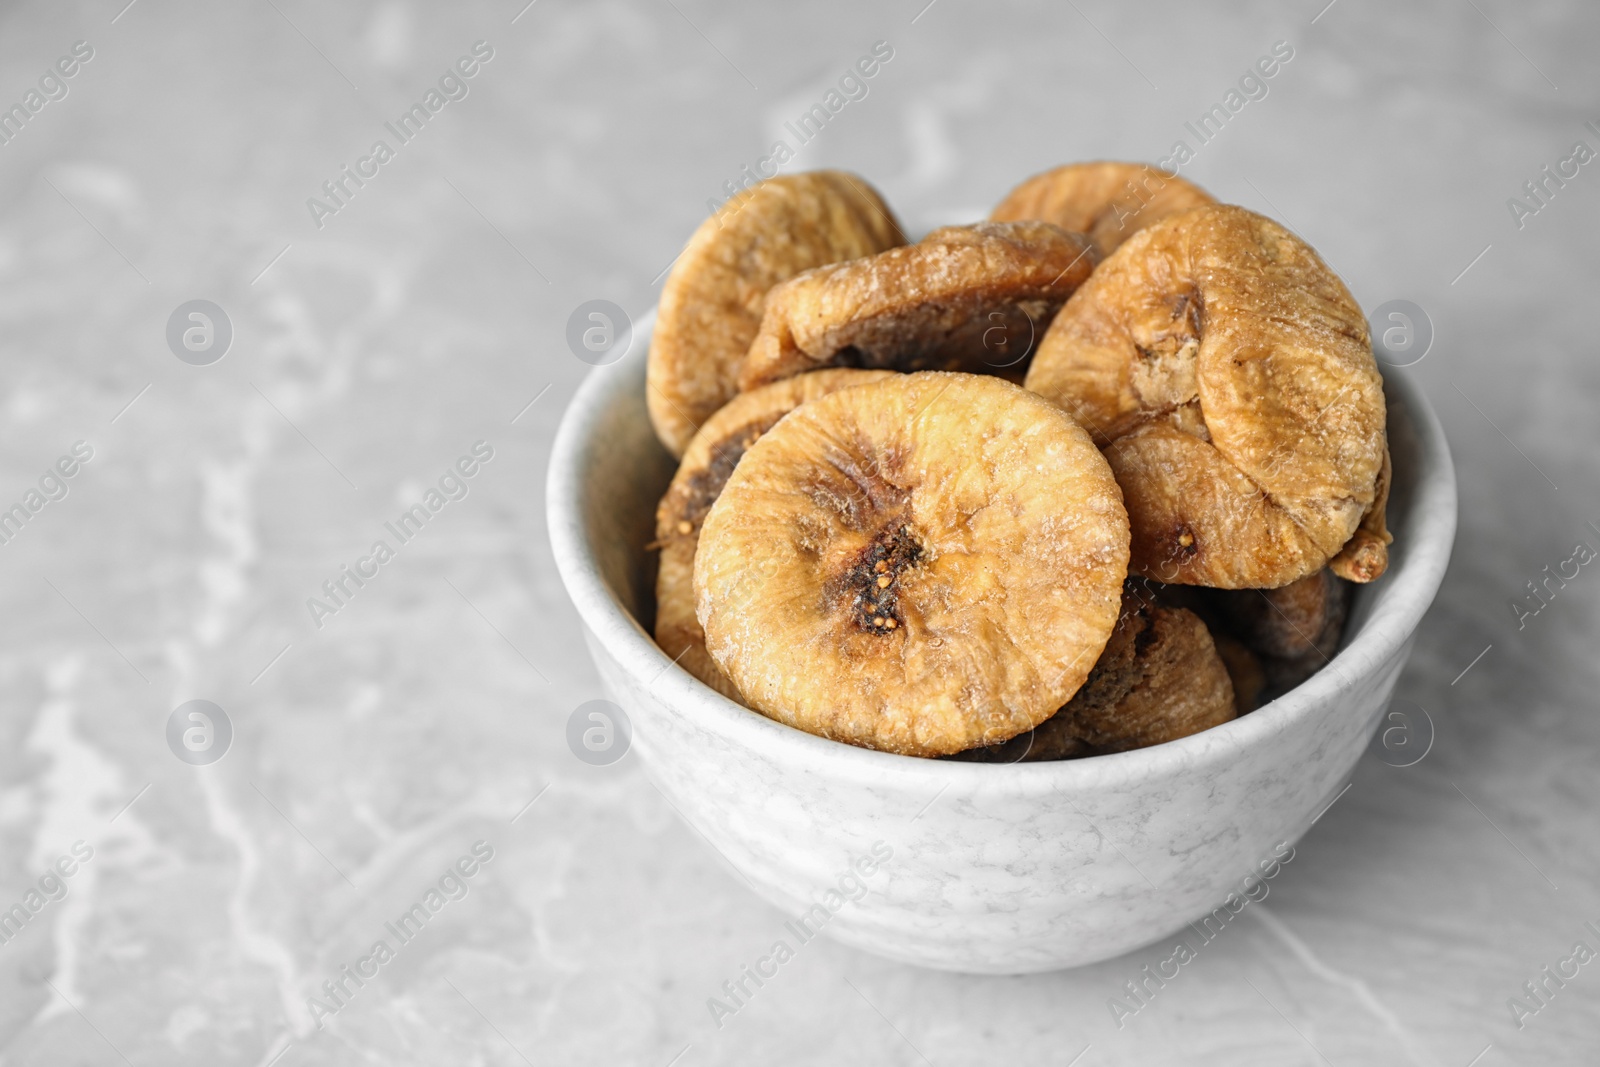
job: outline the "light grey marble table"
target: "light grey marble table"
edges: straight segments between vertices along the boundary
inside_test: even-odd
[[[93,1],[10,5],[0,17],[0,105],[19,104],[0,150],[0,508],[20,502],[30,517],[0,548],[0,905],[29,917],[0,947],[0,1061],[7,1065],[676,1063],[1109,1064],[1580,1064],[1600,1058],[1600,965],[1563,964],[1578,941],[1600,950],[1596,692],[1600,578],[1589,565],[1541,602],[1517,598],[1600,536],[1594,277],[1600,273],[1600,163],[1548,180],[1580,141],[1600,151],[1600,10],[1591,5],[1297,0],[1294,4],[985,5],[963,0],[763,7],[678,0],[314,4]],[[1454,564],[1399,689],[1437,728],[1431,752],[1408,769],[1370,758],[1250,913],[1120,1026],[1107,1004],[1163,946],[1073,972],[1005,980],[922,972],[814,941],[734,1017],[713,1023],[705,1001],[766,949],[786,918],[756,899],[665,806],[631,759],[593,768],[568,751],[566,717],[600,690],[547,549],[541,491],[554,425],[587,368],[563,339],[572,309],[601,297],[641,315],[706,204],[785,139],[792,168],[845,165],[871,178],[908,220],[971,218],[1024,175],[1070,159],[1167,157],[1179,139],[1193,152],[1182,172],[1222,197],[1279,217],[1323,251],[1367,308],[1410,299],[1432,320],[1432,349],[1411,367],[1446,423],[1460,472],[1463,511]],[[477,441],[493,456],[383,565],[359,560]],[[194,298],[219,304],[233,329],[226,357],[201,367],[178,360],[166,340],[168,317]],[[233,736],[220,762],[189,766],[168,745],[169,716],[193,698],[224,708]],[[880,40],[893,59],[805,145],[788,128]],[[1293,55],[1203,143],[1188,129],[1281,40]],[[314,621],[307,604],[348,565],[378,570]],[[432,88],[443,106],[406,140],[388,129]],[[437,904],[419,934],[390,929],[416,902]],[[1517,1019],[1508,1003],[1532,980],[1550,992]]]

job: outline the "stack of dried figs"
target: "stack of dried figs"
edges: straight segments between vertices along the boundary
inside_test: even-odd
[[[980,224],[943,227],[911,244],[877,192],[852,174],[824,171],[772,178],[730,201],[696,231],[664,287],[649,357],[648,406],[657,434],[682,463],[658,509],[657,643],[702,682],[770,718],[839,741],[907,755],[999,761],[1072,758],[1159,744],[1229,720],[1303,681],[1335,653],[1351,583],[1375,580],[1386,567],[1389,466],[1384,395],[1363,315],[1346,287],[1308,245],[1271,219],[1215,200],[1183,179],[1131,163],[1066,165],[1022,183]]]

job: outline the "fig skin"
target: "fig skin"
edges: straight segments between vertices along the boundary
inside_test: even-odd
[[[690,441],[671,484],[657,507],[656,545],[660,550],[656,587],[655,639],[660,648],[697,679],[736,702],[745,703],[734,684],[719,670],[705,649],[704,633],[694,612],[693,565],[703,520],[747,449],[764,433],[795,408],[817,397],[891,376],[892,372],[848,369],[833,369],[779,382],[736,397],[712,416]]]
[[[1381,499],[1386,448],[1384,396],[1364,316],[1344,285],[1307,244],[1273,221],[1237,206],[1213,205],[1174,215],[1136,233],[1105,261],[1056,316],[1028,372],[1027,387],[1059,403],[1095,435],[1124,490],[1133,531],[1133,571],[1161,582],[1232,588],[1275,588],[1316,572],[1341,552],[1367,520],[1359,574],[1376,576],[1386,555]]]
[[[873,256],[801,273],[770,291],[761,325],[739,371],[739,387],[747,389],[826,366],[853,366],[907,371],[942,370],[982,373],[1019,373],[1060,306],[1090,275],[1099,258],[1085,238],[1042,221],[949,226],[933,231],[922,241]]]
[[[675,457],[681,457],[691,437],[708,418],[738,393],[737,370],[759,327],[768,289],[810,268],[875,254],[906,243],[902,229],[879,194],[864,180],[848,172],[825,170],[774,177],[737,194],[701,223],[674,264],[662,290],[647,365],[647,408],[658,437]]]
[[[1116,625],[1128,550],[1126,519],[1115,480],[1085,432],[1056,407],[996,377],[923,371],[837,392],[798,408],[749,448],[706,518],[693,568],[698,614],[712,658],[756,711],[821,736],[895,753],[933,757],[1007,739],[1042,722],[1077,691]]]
[[[1103,259],[1139,230],[1180,212],[1217,202],[1210,194],[1184,179],[1145,164],[1103,161],[1064,165],[1029,178],[1010,192],[990,214],[991,221],[1042,220],[1088,236]]]

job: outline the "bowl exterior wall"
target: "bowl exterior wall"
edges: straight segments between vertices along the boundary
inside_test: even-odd
[[[673,709],[586,630],[587,641],[610,697],[632,715],[634,749],[646,772],[675,808],[755,891],[785,914],[791,928],[778,931],[792,948],[815,932],[888,958],[944,970],[998,975],[1045,971],[1097,962],[1159,940],[1222,907],[1217,916],[1196,927],[1188,940],[1220,930],[1246,898],[1261,900],[1284,858],[1341,787],[1375,733],[1410,644],[1345,687],[1305,729],[1285,731],[1222,762],[1197,759],[1121,792],[1067,786],[1039,795],[1017,795],[1004,788],[915,785],[890,779],[877,783],[828,778],[739,744]]]

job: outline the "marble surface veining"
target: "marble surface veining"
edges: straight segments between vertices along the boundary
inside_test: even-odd
[[[0,145],[0,501],[31,516],[0,550],[0,907],[31,916],[0,948],[0,1062],[7,1065],[472,1063],[1359,1064],[1588,1064],[1600,1039],[1600,963],[1579,962],[1576,942],[1600,951],[1600,853],[1596,850],[1600,580],[1575,546],[1600,547],[1599,370],[1589,312],[1600,250],[1600,9],[1577,3],[1036,4],[716,5],[703,2],[217,4],[19,3],[0,12],[0,105],[24,107]],[[541,488],[556,419],[588,369],[566,346],[567,317],[591,298],[643,315],[683,240],[741,171],[790,148],[788,166],[857,169],[916,223],[973,217],[1023,176],[1070,159],[1168,157],[1184,141],[1184,174],[1226,199],[1276,216],[1316,245],[1369,311],[1401,298],[1426,310],[1433,344],[1411,367],[1451,436],[1463,499],[1455,560],[1396,692],[1435,727],[1426,757],[1402,769],[1371,756],[1249,912],[1127,1017],[1107,1004],[1170,951],[1158,947],[1070,972],[1019,978],[960,977],[896,965],[820,939],[809,942],[733,1016],[713,1022],[705,1002],[767,950],[788,917],[755,897],[674,814],[631,760],[590,767],[567,747],[566,720],[600,685],[547,550]],[[175,359],[165,332],[174,308],[197,298],[223,307],[234,332],[226,357],[203,367]],[[220,762],[189,766],[168,746],[169,715],[192,698],[223,707],[234,735]],[[789,128],[881,40],[893,56],[805,143]],[[446,502],[382,564],[362,564],[399,515],[445,485]],[[351,567],[378,569],[314,620],[306,604]],[[419,134],[387,132],[432,90],[441,102]],[[1244,79],[1280,40],[1293,52],[1269,80]],[[1203,143],[1189,128],[1216,104],[1230,117]]]

